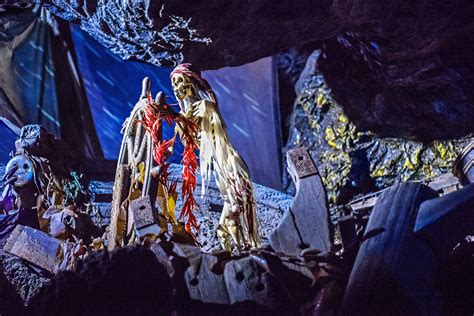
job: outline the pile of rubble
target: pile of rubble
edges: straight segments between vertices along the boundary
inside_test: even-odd
[[[201,209],[199,219],[203,228],[195,243],[175,241],[168,233],[151,238],[141,230],[158,224],[154,208],[146,197],[134,200],[129,206],[129,212],[134,218],[136,235],[144,235],[135,244],[108,250],[104,234],[108,218],[98,218],[104,211],[91,212],[100,204],[110,213],[111,183],[94,182],[97,202],[87,197],[90,185],[84,185],[77,175],[62,178],[63,192],[75,183],[81,190],[72,190],[73,199],[52,200],[47,187],[35,186],[41,174],[35,171],[20,173],[19,152],[34,168],[38,162],[51,165],[51,160],[21,144],[29,127],[24,129],[11,164],[7,166],[4,178],[11,190],[3,195],[4,214],[0,220],[2,242],[0,278],[0,302],[12,302],[7,312],[42,314],[173,314],[273,314],[277,312],[306,315],[311,314],[443,313],[468,314],[474,310],[469,296],[473,289],[472,268],[474,223],[470,213],[474,204],[473,145],[468,146],[458,158],[454,169],[456,176],[449,173],[424,181],[399,182],[388,188],[356,199],[340,207],[336,225],[331,222],[329,205],[322,179],[309,152],[303,147],[287,153],[288,171],[295,185],[296,194],[293,199],[283,194],[257,187],[258,214],[265,235],[263,247],[233,253],[219,249],[217,238],[207,225],[218,220],[219,203],[217,188],[209,190],[209,195],[200,201]],[[34,180],[29,192],[16,181],[21,178]],[[24,191],[34,195],[37,205],[25,204]],[[10,209],[6,210],[8,196],[13,196]],[[59,204],[48,205],[47,201],[63,201]],[[44,143],[37,138],[36,144]]]
[[[38,125],[28,125],[22,128],[10,160],[2,172],[3,185],[0,200],[0,242],[1,268],[6,278],[14,287],[25,304],[53,274],[62,269],[72,269],[74,262],[92,247],[100,248],[100,240],[105,230],[94,202],[94,194],[90,189],[85,178],[74,171],[76,160],[70,156],[67,145],[56,139]]]
[[[68,150],[67,145],[56,139],[38,125],[28,125],[22,129],[11,159],[5,168],[1,167],[0,172],[3,176],[2,203],[0,218],[0,229],[2,268],[8,285],[22,303],[28,305],[31,300],[56,273],[63,271],[71,271],[76,268],[77,262],[85,259],[97,250],[108,248],[108,243],[106,230],[110,222],[112,198],[114,183],[95,179],[88,173],[92,170],[95,174],[100,167],[90,166],[89,162],[79,161],[73,157],[67,156]],[[215,231],[222,206],[222,201],[216,184],[211,181],[204,197],[196,197],[200,207],[197,216],[201,229],[196,232],[195,241],[203,252],[210,252],[221,248]],[[255,184],[259,220],[263,224],[262,235],[264,244],[268,244],[269,235],[278,225],[292,201],[292,197],[277,191]],[[170,171],[173,175],[178,174],[179,165],[171,165]],[[131,207],[136,206],[138,210],[142,205],[138,199]],[[176,212],[180,209],[182,201],[178,198]],[[87,176],[80,175],[75,170],[86,171]],[[138,220],[135,225],[139,230],[141,226]],[[177,178],[178,190],[182,184]],[[144,219],[151,218],[145,214]]]

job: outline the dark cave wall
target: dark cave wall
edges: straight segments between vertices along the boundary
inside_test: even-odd
[[[419,54],[396,59],[383,53],[385,47],[383,42],[370,42],[357,34],[346,34],[335,39],[326,41],[322,49],[323,57],[320,61],[320,68],[333,92],[334,97],[343,107],[348,116],[363,130],[369,130],[383,136],[392,136],[418,140],[423,142],[460,137],[473,132],[474,109],[473,104],[473,65],[474,59],[470,50],[463,49],[455,40],[447,40],[440,44],[440,50],[435,53],[428,54],[425,48],[420,48]]]

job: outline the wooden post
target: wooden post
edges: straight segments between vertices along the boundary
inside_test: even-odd
[[[329,230],[329,215],[327,203],[326,193],[316,167],[308,151],[303,147],[291,151],[287,153],[288,166],[288,170],[296,186],[297,192],[294,200],[288,212],[285,216],[280,224],[270,237],[270,244],[275,251],[284,253],[288,255],[299,255],[301,251],[306,248],[314,248],[324,252],[329,250],[331,246]]]
[[[110,250],[114,249],[116,246],[120,246],[125,234],[127,219],[126,209],[123,209],[122,204],[128,196],[130,188],[130,173],[131,171],[128,165],[120,165],[117,172],[114,183],[112,203],[111,218],[110,223],[107,230],[108,248]]]
[[[378,315],[426,315],[438,312],[433,293],[434,274],[436,267],[436,259],[430,247],[422,240],[416,237],[413,230],[420,203],[436,196],[435,192],[427,187],[418,183],[409,182],[396,184],[380,196],[371,214],[360,249],[357,255],[344,297],[341,315],[365,314]]]

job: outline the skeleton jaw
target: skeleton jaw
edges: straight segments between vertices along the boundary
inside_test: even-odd
[[[187,98],[195,97],[195,88],[193,84],[190,79],[185,76],[181,74],[177,74],[172,77],[172,87],[174,91],[176,98],[180,100],[185,100],[183,99]]]
[[[173,86],[175,94],[177,99],[182,100],[184,100],[188,94],[188,88],[182,84],[181,84],[175,88]]]

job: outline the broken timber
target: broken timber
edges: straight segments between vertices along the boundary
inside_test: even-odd
[[[453,169],[454,174],[460,179],[463,184],[468,183],[474,183],[474,142],[471,142],[460,154],[457,158],[454,164]]]
[[[121,242],[124,237],[126,228],[127,218],[126,210],[123,208],[122,204],[126,199],[129,193],[130,187],[130,167],[126,165],[119,165],[114,183],[111,216],[110,224],[108,227],[108,249],[111,250],[117,246],[121,246],[120,240]]]
[[[56,273],[58,268],[57,262],[61,249],[61,241],[44,233],[41,231],[27,226],[17,225],[10,236],[7,240],[4,246],[4,250],[7,252],[17,256],[46,270],[52,273]]]
[[[266,260],[258,256],[253,255],[231,259],[231,254],[225,252],[213,254],[202,253],[199,247],[189,245],[174,243],[172,253],[167,254],[172,256],[175,263],[175,271],[184,265],[177,263],[179,258],[185,259],[186,263],[183,275],[183,280],[190,299],[206,303],[227,305],[241,303],[253,302],[272,310],[284,310],[289,311],[293,307],[291,294],[283,281],[268,270]]]
[[[296,195],[288,213],[285,216],[280,224],[270,237],[270,244],[275,251],[284,253],[288,255],[299,255],[302,250],[308,248],[314,248],[324,252],[329,250],[331,246],[329,228],[329,215],[325,190],[322,183],[319,173],[308,151],[303,147],[288,152],[287,156],[288,164],[288,170],[296,186]]]
[[[224,274],[224,278],[229,298],[231,304],[242,302],[253,301],[260,305],[276,310],[283,311],[285,310],[290,311],[292,307],[291,304],[291,296],[282,281],[274,277],[270,272],[266,271],[260,267],[253,257],[245,257],[240,259],[230,261],[225,265]]]
[[[190,298],[198,300],[205,303],[228,304],[230,303],[223,274],[218,274],[213,271],[212,267],[218,263],[218,258],[210,254],[200,253],[200,263],[196,272],[196,267],[190,266],[185,273],[185,280],[189,292]]]
[[[442,195],[455,191],[459,189],[460,185],[459,179],[451,173],[446,173],[431,179],[431,180],[422,182],[420,181],[409,181],[411,182],[424,183],[433,190],[437,192]],[[381,194],[390,188],[386,188],[381,190],[364,196],[356,199],[347,204],[351,211],[356,212],[360,212],[364,210],[369,210],[373,208]]]

